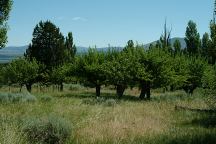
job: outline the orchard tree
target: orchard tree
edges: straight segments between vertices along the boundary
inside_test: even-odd
[[[145,56],[141,56],[140,63],[141,65],[140,70],[136,71],[138,72],[140,71],[142,75],[141,75],[140,79],[141,91],[140,98],[143,99],[145,98],[150,99],[151,91],[150,93],[151,87],[154,88],[164,87],[168,86],[171,82],[174,73],[171,66],[171,57],[170,53],[159,48],[156,48],[156,47],[147,51],[144,55]]]
[[[106,54],[103,52],[98,52],[97,49],[94,49],[90,48],[87,53],[79,57],[78,61],[76,65],[77,65],[75,69],[76,76],[78,76],[81,82],[85,84],[84,85],[97,88],[96,89],[96,96],[98,96],[99,98],[100,94],[101,86],[106,83],[106,78],[103,67],[102,65],[105,63],[106,59]],[[74,68],[73,66],[72,68]]]
[[[69,71],[71,65],[69,64],[65,64],[63,65],[53,69],[50,75],[50,82],[51,80],[52,84],[55,84],[59,86],[59,90],[62,91],[63,91],[63,84],[66,80],[67,82],[67,74]]]
[[[200,36],[197,30],[197,26],[196,23],[190,20],[188,23],[188,27],[187,25],[185,36],[187,37],[185,37],[185,41],[187,46],[187,48],[186,48],[189,55],[197,55],[199,51],[200,47]]]
[[[9,18],[9,13],[10,13],[13,1],[11,0],[1,0],[0,3],[0,48],[6,47],[5,46],[5,45],[7,42],[7,32],[8,30],[7,21]]]
[[[106,78],[108,82],[108,84],[113,85],[116,87],[116,93],[119,98],[122,98],[123,95],[125,90],[132,81],[133,79],[133,75],[132,75],[134,71],[133,70],[135,65],[131,56],[130,50],[129,49],[126,53],[125,51],[120,52],[111,59],[113,60],[108,61],[104,64],[103,68],[105,71]]]
[[[187,77],[187,78],[185,83],[184,83],[182,88],[189,94],[193,94],[193,92],[197,87],[201,87],[202,85],[202,78],[207,65],[208,65],[206,61],[203,58],[199,57],[188,57],[187,70],[187,74],[184,75]]]
[[[32,42],[26,52],[25,56],[31,59],[35,58],[38,61],[44,64],[47,68],[51,70],[53,67],[57,67],[63,64],[64,63],[65,55],[65,46],[64,37],[60,31],[60,29],[55,26],[52,22],[48,21],[45,22],[41,21],[40,23],[36,25],[35,29],[34,29]]]
[[[14,60],[8,65],[4,67],[3,66],[2,73],[4,80],[4,82],[8,84],[9,86],[12,84],[19,84],[20,86],[20,90],[25,85],[28,91],[31,92],[32,88],[32,86],[37,80],[39,69],[40,66],[39,65],[35,59],[34,59],[31,61],[28,60],[23,58],[18,58],[20,59]]]

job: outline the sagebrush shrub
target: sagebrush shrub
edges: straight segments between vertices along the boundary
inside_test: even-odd
[[[9,103],[24,102],[35,102],[37,100],[36,97],[29,93],[0,93],[0,103]]]
[[[27,136],[29,142],[32,143],[52,144],[62,144],[70,137],[71,133],[71,126],[68,122],[61,118],[53,116],[48,116],[50,117],[40,119],[38,118],[28,119],[23,122],[23,131]]]

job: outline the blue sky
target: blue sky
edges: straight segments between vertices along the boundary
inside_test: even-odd
[[[73,33],[75,42],[77,46],[92,46],[97,45],[97,47],[104,47],[109,45],[114,46],[124,46],[127,41],[131,39],[141,44],[145,44],[158,39],[162,33],[165,18],[167,18],[168,27],[172,28],[172,37],[184,37],[186,27],[189,20],[194,20],[197,24],[198,30],[202,36],[202,34],[209,31],[209,23],[212,18],[213,4],[215,0],[14,0],[14,3],[9,22],[10,29],[8,33],[8,46],[20,46],[27,45],[31,42],[33,29],[40,20],[50,20],[58,26],[64,35],[71,30]]]

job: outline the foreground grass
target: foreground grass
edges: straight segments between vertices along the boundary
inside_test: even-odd
[[[38,101],[34,103],[26,103],[0,104],[0,144],[28,143],[25,135],[20,128],[20,121],[33,117],[45,117],[49,115],[53,115],[58,117],[62,117],[68,121],[72,127],[72,133],[67,143],[129,143],[170,144],[198,144],[208,143],[212,144],[216,143],[216,128],[214,124],[215,119],[211,120],[208,115],[187,111],[176,111],[175,108],[176,105],[188,106],[194,108],[208,108],[198,91],[193,97],[188,97],[182,91],[163,94],[157,92],[153,93],[153,97],[151,101],[140,101],[137,97],[139,90],[126,90],[126,96],[121,100],[115,99],[114,91],[105,89],[102,92],[103,101],[87,103],[88,101],[92,101],[94,98],[94,89],[88,89],[78,88],[73,90],[66,89],[65,92],[58,92],[50,90],[42,93],[34,90],[33,94],[38,97]],[[53,100],[41,100],[41,95],[49,95]],[[105,99],[114,99],[115,104],[107,104]],[[2,89],[3,91],[7,89]]]

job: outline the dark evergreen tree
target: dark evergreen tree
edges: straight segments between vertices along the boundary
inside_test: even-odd
[[[65,46],[64,37],[60,31],[61,30],[54,25],[54,24],[49,21],[43,22],[42,20],[40,23],[36,25],[35,29],[34,29],[32,42],[26,52],[25,56],[31,59],[34,58],[38,61],[42,63],[50,70],[54,67],[56,67],[63,64],[65,57]]]
[[[197,30],[197,28],[196,23],[190,20],[188,23],[188,27],[187,25],[185,36],[187,37],[185,37],[185,41],[187,46],[187,48],[186,48],[189,55],[197,55],[199,51],[200,47],[200,36]]]
[[[12,0],[0,0],[0,48],[6,47],[5,46],[5,45],[7,42],[7,29],[8,31],[7,21],[9,17],[10,9],[11,11],[12,3],[13,3]]]

